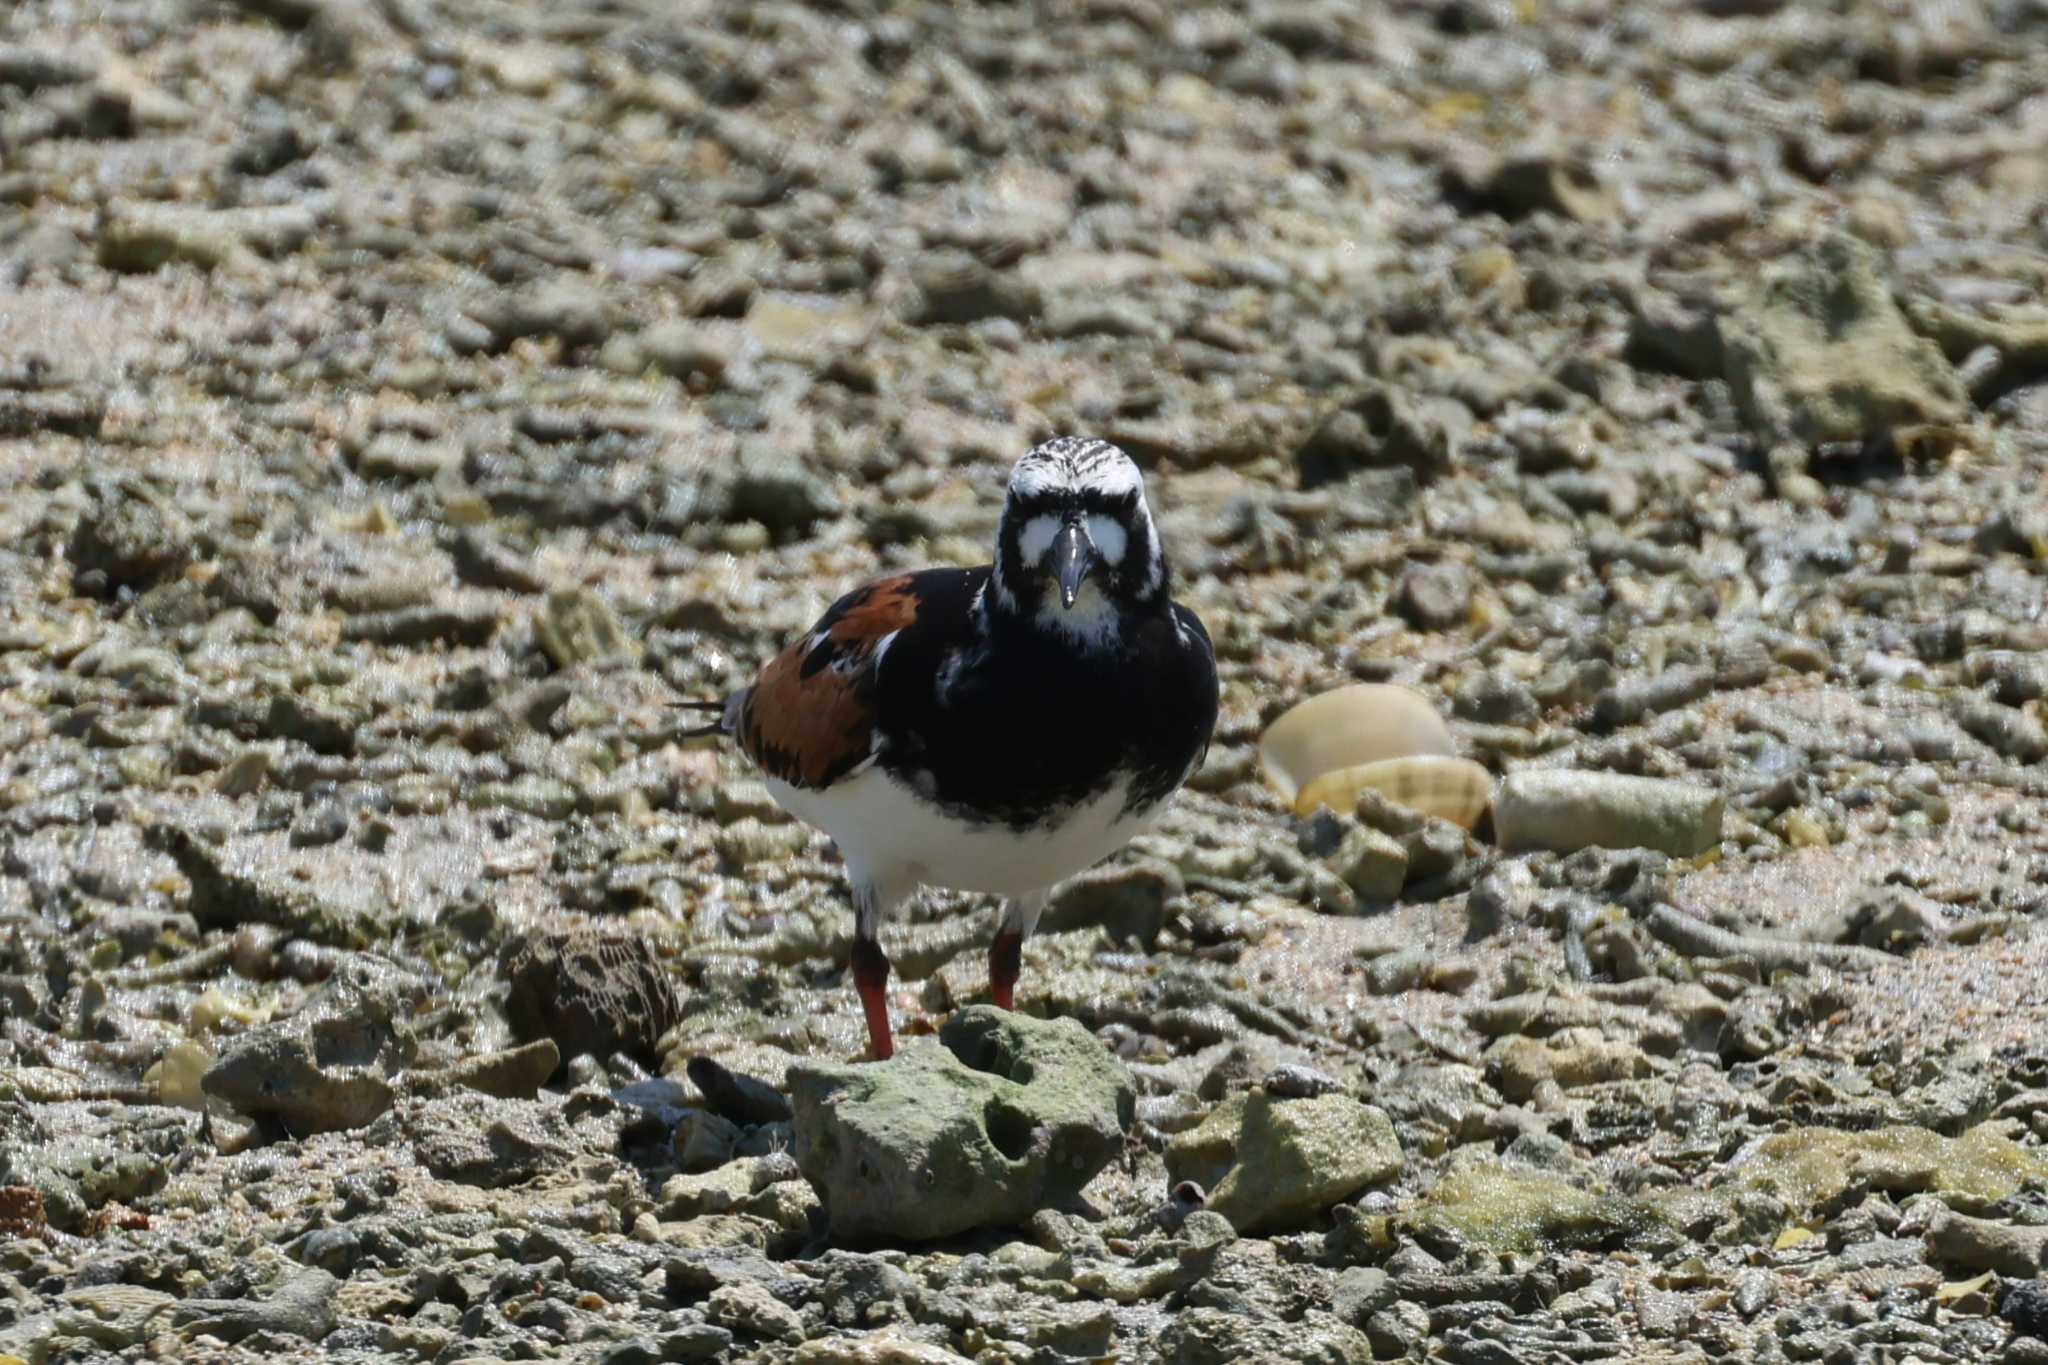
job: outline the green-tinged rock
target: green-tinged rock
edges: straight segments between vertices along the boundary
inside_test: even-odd
[[[1542,1040],[1516,1035],[1503,1038],[1488,1049],[1487,1060],[1501,1068],[1500,1092],[1512,1103],[1526,1103],[1543,1084],[1554,1083],[1565,1090],[1608,1082],[1639,1079],[1652,1074],[1653,1064],[1644,1050],[1625,1040],[1607,1038],[1590,1029],[1570,1029]]]
[[[1860,443],[1902,426],[1962,424],[1971,407],[1960,380],[1936,343],[1915,334],[1893,301],[1876,249],[1846,234],[1837,233],[1766,277],[1752,295],[1720,321],[1728,378],[1743,416],[1764,447],[1790,440],[1809,447],[1832,443]]]
[[[86,1339],[110,1350],[126,1350],[166,1331],[178,1296],[140,1286],[117,1283],[91,1286],[64,1292],[57,1317],[60,1336]]]
[[[2004,1124],[1986,1122],[1952,1139],[1919,1127],[1894,1127],[1859,1133],[1819,1127],[1799,1128],[1765,1137],[1736,1157],[1721,1188],[1766,1193],[1783,1201],[1797,1215],[1829,1203],[1853,1184],[1864,1184],[1897,1197],[1931,1192],[1962,1212],[1987,1212],[1990,1206],[2018,1192],[2029,1181],[2048,1180],[2048,1160],[2011,1140]]]
[[[1595,1248],[1615,1244],[1661,1220],[1649,1205],[1584,1188],[1580,1182],[1551,1173],[1487,1165],[1454,1173],[1437,1182],[1410,1219],[1416,1227],[1501,1251],[1532,1253],[1554,1249]]]
[[[833,1236],[841,1242],[939,1239],[982,1227],[1019,1224],[1040,1208],[1070,1200],[1117,1154],[1134,1115],[1135,1094],[1126,1070],[1080,1025],[978,1006],[954,1013],[935,1042],[918,1040],[887,1062],[865,1065],[803,1065],[790,1069],[796,1158],[828,1209]]]
[[[1228,1218],[1239,1231],[1246,1234],[1295,1227],[1367,1187],[1398,1176],[1404,1163],[1400,1146],[1386,1114],[1347,1095],[1330,1094],[1308,1099],[1276,1099],[1261,1091],[1247,1091],[1224,1100],[1200,1126],[1175,1138],[1165,1153],[1170,1181],[1194,1180],[1208,1191],[1207,1208]]]
[[[1357,825],[1347,832],[1342,842],[1326,861],[1331,870],[1365,903],[1390,901],[1399,895],[1408,873],[1409,858],[1404,845],[1391,835],[1369,826]]]
[[[608,604],[597,594],[588,589],[579,587],[550,592],[536,618],[535,628],[540,645],[557,667],[566,669],[587,660],[638,654],[638,644],[629,636]]]
[[[529,773],[509,781],[479,782],[470,794],[469,803],[478,808],[503,807],[552,822],[565,821],[576,813],[580,802],[576,788],[566,782]]]
[[[1720,792],[1686,782],[1605,772],[1539,769],[1514,772],[1504,779],[1492,800],[1495,828],[1501,847],[1511,851],[1544,849],[1570,853],[1588,847],[1656,849],[1676,857],[1693,857],[1720,842],[1725,802]]]

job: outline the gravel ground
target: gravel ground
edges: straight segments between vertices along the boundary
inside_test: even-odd
[[[983,1361],[2048,1361],[2048,495],[2048,11],[2037,1],[1510,3],[673,4],[662,0],[18,0],[0,27],[0,1363],[121,1359]],[[665,703],[729,690],[844,589],[882,570],[985,559],[1009,462],[1061,431],[1115,439],[1145,466],[1179,586],[1217,641],[1224,711],[1206,766],[1160,829],[1060,896],[1026,955],[1022,1010],[1084,1024],[1118,1060],[1076,1121],[1112,1136],[1086,1189],[966,1231],[837,1238],[809,1096],[865,1038],[843,963],[852,921],[833,852]],[[1468,755],[1515,782],[1557,769],[1647,780],[1604,811],[1583,784],[1544,798],[1565,836],[1531,852],[1378,802],[1298,819],[1259,776],[1260,731],[1303,697],[1360,680],[1419,689]],[[991,906],[938,894],[887,933],[899,1026],[942,1071],[984,993]],[[1664,851],[1622,845],[1638,803],[1688,811]]]

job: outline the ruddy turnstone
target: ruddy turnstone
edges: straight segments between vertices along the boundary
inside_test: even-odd
[[[720,702],[687,703],[721,713],[702,733],[729,734],[758,766],[779,805],[832,837],[843,856],[857,911],[851,964],[876,1060],[893,1052],[885,994],[890,964],[877,939],[878,926],[924,885],[1001,894],[1009,899],[990,953],[991,990],[998,1006],[1011,1007],[1024,937],[1033,931],[1054,884],[1115,851],[1148,824],[1202,760],[1215,722],[1219,691],[1210,640],[1195,613],[1171,600],[1167,565],[1137,467],[1124,451],[1102,440],[1068,437],[1037,445],[1011,472],[991,566],[929,569],[877,580],[844,596],[744,688]]]

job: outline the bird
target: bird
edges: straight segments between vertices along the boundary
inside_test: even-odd
[[[1110,441],[1067,435],[1032,446],[1008,476],[991,563],[976,567],[937,567],[880,578],[850,591],[762,667],[752,682],[722,699],[684,702],[717,718],[685,734],[726,736],[758,769],[774,801],[836,843],[852,893],[855,929],[849,965],[866,1020],[871,1059],[887,1060],[894,1050],[886,997],[890,966],[877,930],[926,885],[1007,898],[989,954],[990,992],[996,1006],[1012,1009],[1022,950],[1059,882],[1112,854],[1149,825],[1205,758],[1218,710],[1218,682],[1212,642],[1197,614],[1172,599],[1169,568],[1136,462]]]

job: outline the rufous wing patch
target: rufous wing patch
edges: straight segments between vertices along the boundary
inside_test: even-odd
[[[868,584],[836,602],[811,631],[784,649],[764,668],[742,703],[735,734],[742,749],[768,775],[803,788],[825,788],[867,760],[872,755],[876,666],[881,641],[916,620],[919,603],[908,574]]]

